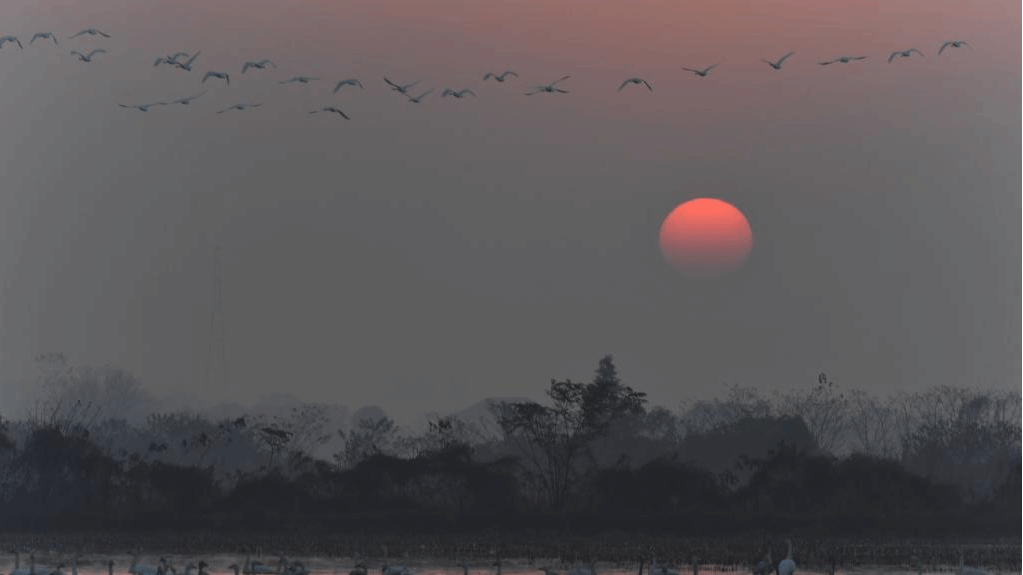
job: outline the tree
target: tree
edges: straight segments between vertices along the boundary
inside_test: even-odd
[[[570,381],[552,381],[546,393],[553,405],[549,407],[533,402],[502,402],[489,406],[507,440],[514,444],[528,460],[528,464],[551,508],[564,511],[569,501],[570,488],[578,474],[579,458],[594,439],[604,436],[611,425],[626,415],[642,413],[646,395],[620,383],[611,355],[601,358],[593,381],[587,384]]]
[[[835,382],[829,379],[825,373],[821,373],[815,386],[808,390],[799,390],[783,395],[784,404],[778,411],[785,415],[797,416],[802,418],[818,446],[822,449],[833,452],[843,432],[845,425],[846,400],[844,394],[836,389]]]
[[[362,418],[357,421],[355,427],[347,432],[338,429],[338,434],[344,442],[344,449],[340,452],[334,454],[334,459],[338,469],[352,469],[360,463],[374,455],[387,454],[393,449],[397,436],[397,427],[393,420],[385,416],[379,419],[367,418]]]

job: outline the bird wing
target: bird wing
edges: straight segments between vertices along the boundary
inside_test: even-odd
[[[719,65],[720,64],[714,64],[703,70],[704,74],[708,72]]]
[[[78,33],[68,38],[70,39],[75,38],[84,34],[87,33],[87,30],[83,30]]]
[[[276,65],[271,61],[267,59],[265,59],[260,62],[261,63],[259,64],[264,66],[268,64],[275,68],[276,68]]]
[[[893,59],[896,55],[900,54],[902,52],[897,51],[896,52],[892,52],[889,56],[888,61],[888,63],[891,63]]]
[[[154,67],[156,67],[166,60],[166,58],[162,57],[158,57],[154,63]]]
[[[474,96],[472,97],[476,97],[475,93],[468,89],[464,89],[466,90],[462,90],[462,94],[468,94]]]
[[[95,31],[102,36],[106,38],[110,38],[110,35],[107,34],[101,31],[97,31],[99,30]]]
[[[649,91],[652,91],[652,86],[645,80],[643,80],[642,83],[645,84]]]
[[[781,57],[779,61],[777,63],[779,66],[787,59],[794,54],[794,51],[790,51]]]
[[[485,74],[483,78],[484,81],[487,80],[492,77],[496,75],[491,72],[489,72]]]
[[[626,85],[630,83],[630,81],[628,80],[624,80],[626,81],[623,81],[617,90],[618,91],[620,92]]]
[[[336,109],[337,113],[347,120],[350,120],[350,117],[345,114],[344,112],[339,109]]]
[[[971,47],[967,42],[963,41],[960,41],[960,44],[964,45],[971,49],[972,49],[972,45]]]
[[[101,49],[96,49],[90,52],[88,56],[90,58],[96,54],[101,53],[106,53],[105,49],[99,48]]]
[[[819,62],[819,65],[830,65],[830,64],[835,62],[835,60],[830,60],[832,61]]]
[[[86,57],[81,53],[77,51],[72,51],[70,52],[74,55],[80,56],[78,57],[83,58]]]
[[[911,52],[915,52],[921,55],[921,56],[925,56],[924,55],[920,50],[915,48],[912,48],[908,51]]]
[[[253,62],[246,62],[243,66],[241,72],[242,73],[244,74],[247,70],[249,68],[253,66]]]
[[[551,85],[568,79],[572,76],[569,75],[566,75],[556,81],[551,83]]]
[[[182,66],[189,69],[192,63],[193,63],[200,53],[202,51],[197,51],[194,55],[193,54],[187,62]]]
[[[338,82],[335,87],[333,91],[333,93],[337,93],[345,83],[345,81],[341,80],[343,81]]]
[[[452,94],[456,94],[455,93],[453,90],[449,89],[445,89],[442,93],[441,97],[445,97]]]
[[[400,89],[402,87],[386,78],[388,77],[383,77],[384,81],[388,84],[396,89]]]
[[[513,71],[509,70],[506,70],[503,75],[511,75],[517,77],[519,77],[518,74]]]
[[[867,58],[867,56],[860,56],[858,57],[853,57],[850,59],[855,60],[862,60]]]
[[[208,71],[204,76],[201,82],[201,83],[205,83],[205,82],[209,77],[214,76],[214,73],[212,71]]]
[[[700,70],[697,70],[685,67],[681,67],[683,70],[691,72],[697,72]]]
[[[41,37],[46,37],[46,33],[38,33],[34,34],[30,41],[30,45],[37,39]]]

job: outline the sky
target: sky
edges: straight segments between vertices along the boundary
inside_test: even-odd
[[[13,0],[0,4],[0,35],[18,35],[25,49],[7,43],[0,50],[4,128],[0,133],[0,383],[33,378],[37,353],[63,351],[73,365],[115,364],[136,374],[155,394],[184,394],[202,401],[249,401],[283,391],[307,400],[381,406],[395,418],[467,406],[491,395],[541,398],[551,379],[589,380],[603,354],[613,354],[622,379],[661,406],[720,393],[722,382],[756,386],[764,392],[813,385],[822,370],[839,384],[883,394],[944,384],[1019,389],[1021,357],[1020,188],[1020,6],[1009,0],[894,0],[866,5],[810,0],[563,1],[361,0],[231,1]],[[714,280],[694,280],[667,265],[658,248],[659,225],[677,204],[700,196],[727,200],[747,215],[754,245],[743,268]],[[221,245],[222,294],[229,381],[204,383],[209,345],[214,244]],[[191,72],[151,64],[161,54],[202,50]],[[387,89],[382,76],[423,89],[435,89],[418,105]],[[119,107],[193,95],[206,90],[188,106],[158,106],[145,113]],[[566,75],[565,94],[523,94]],[[239,73],[243,62],[265,58],[278,67]],[[109,52],[82,63],[70,51],[101,47]],[[366,86],[331,94],[335,82],[350,76]],[[443,88],[474,90],[477,98],[439,98]],[[654,90],[617,86],[632,75],[647,79]],[[507,68],[520,74],[499,84],[481,77]],[[886,63],[889,52],[911,48],[924,53]],[[207,70],[227,71],[232,81],[200,81]],[[214,113],[240,102],[263,104],[246,112]],[[334,104],[352,118],[306,112]],[[816,65],[842,55],[869,57],[849,64]],[[87,26],[112,36],[67,38]],[[296,74],[321,78],[307,84],[278,84]],[[779,71],[762,63],[795,50]],[[59,43],[28,40],[42,30],[56,33]],[[937,50],[950,39],[966,40],[972,48]],[[719,63],[705,78],[681,70]]]

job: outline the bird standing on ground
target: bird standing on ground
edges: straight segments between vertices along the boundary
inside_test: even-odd
[[[780,59],[775,62],[769,60],[763,59],[761,61],[770,65],[774,70],[780,70],[784,61],[794,54],[794,51],[790,51],[782,56]]]

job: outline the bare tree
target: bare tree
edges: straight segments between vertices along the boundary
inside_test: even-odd
[[[862,390],[854,389],[849,392],[847,408],[847,428],[858,445],[858,451],[872,456],[886,458],[896,458],[898,454],[898,444],[895,426],[896,413],[893,408],[882,403],[878,399]]]
[[[815,386],[807,390],[799,389],[782,394],[782,400],[777,409],[781,414],[802,418],[815,441],[820,448],[833,453],[844,431],[847,401],[844,394],[838,391],[834,382],[825,373],[821,373]]]
[[[398,438],[397,429],[394,421],[386,416],[380,419],[364,418],[357,420],[354,428],[348,431],[338,430],[338,434],[344,442],[344,449],[333,456],[338,469],[352,469],[367,458],[376,454],[390,454],[394,448]]]

